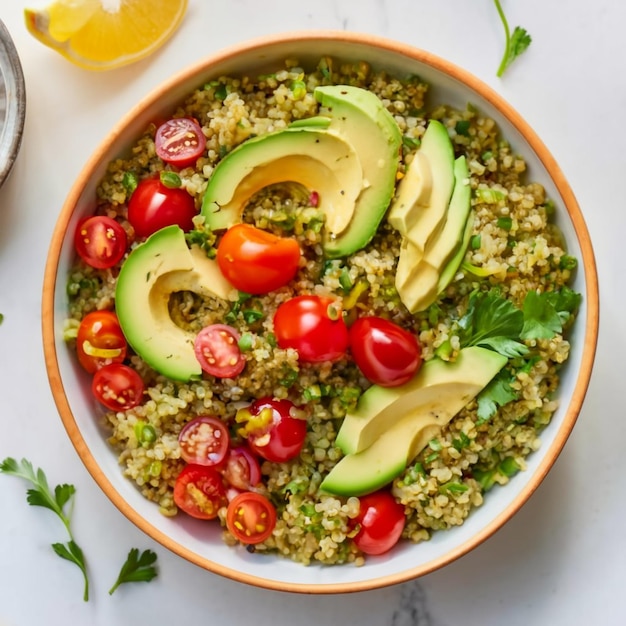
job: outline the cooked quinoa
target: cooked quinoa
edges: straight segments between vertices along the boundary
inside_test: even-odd
[[[278,522],[271,537],[253,548],[258,552],[274,552],[303,563],[364,563],[364,558],[351,540],[350,520],[358,514],[359,499],[320,494],[319,483],[343,455],[334,442],[343,418],[369,384],[348,356],[334,363],[299,364],[297,351],[276,347],[272,319],[277,306],[297,293],[330,295],[340,301],[347,315],[374,315],[387,318],[417,334],[423,359],[454,360],[461,346],[459,320],[467,310],[470,293],[495,288],[519,308],[529,290],[549,291],[568,284],[575,265],[567,255],[561,235],[551,219],[554,208],[540,184],[526,180],[526,163],[501,135],[495,123],[470,104],[461,111],[429,100],[428,85],[415,77],[400,79],[373,70],[367,64],[343,65],[332,59],[323,59],[313,71],[306,72],[292,59],[271,75],[218,78],[198,87],[172,115],[198,119],[207,138],[207,151],[194,166],[178,171],[184,188],[195,198],[198,210],[209,178],[222,157],[246,139],[286,127],[291,121],[319,114],[313,89],[320,84],[350,84],[373,91],[396,120],[403,136],[400,176],[412,158],[430,119],[437,119],[447,127],[457,155],[465,154],[469,165],[475,231],[463,265],[436,303],[414,316],[402,304],[393,283],[400,242],[399,234],[384,221],[370,244],[348,257],[329,261],[322,255],[323,216],[306,193],[294,186],[280,185],[262,190],[247,206],[243,220],[269,231],[296,236],[303,254],[297,276],[288,286],[241,303],[236,290],[229,301],[205,300],[190,292],[177,293],[169,305],[176,324],[196,332],[208,324],[225,321],[252,338],[244,372],[233,379],[205,378],[187,383],[170,381],[152,370],[135,354],[127,360],[141,375],[146,385],[146,400],[134,409],[104,415],[109,443],[117,455],[123,472],[164,515],[174,516],[173,484],[183,465],[177,438],[182,426],[198,415],[214,415],[232,425],[237,409],[259,397],[287,398],[308,410],[308,434],[301,455],[290,463],[263,463],[263,491],[278,509]],[[525,468],[525,458],[540,447],[540,435],[558,406],[553,396],[559,382],[559,369],[570,353],[568,340],[559,334],[549,340],[528,341],[533,357],[511,370],[514,397],[487,420],[478,419],[477,400],[470,402],[392,483],[392,494],[404,505],[407,519],[403,537],[415,542],[428,540],[433,532],[460,525],[495,483],[505,484],[514,473]],[[127,155],[112,162],[97,191],[97,212],[118,220],[132,238],[133,230],[126,218],[130,175],[138,180],[169,168],[155,155],[155,126],[149,126]],[[113,308],[118,267],[99,271],[77,261],[69,278],[68,339],[86,312]],[[137,423],[150,423],[156,436],[149,443],[137,441]],[[197,237],[208,247],[214,245],[215,235],[204,230],[202,218],[196,218]],[[237,543],[224,527],[225,509],[219,512],[226,543]],[[264,312],[260,320],[246,317],[245,308]]]

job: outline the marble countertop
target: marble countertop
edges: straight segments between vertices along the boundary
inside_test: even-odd
[[[88,547],[92,600],[84,604],[79,571],[53,554],[49,545],[65,535],[50,512],[27,506],[23,482],[0,475],[0,626],[62,625],[113,626],[183,623],[282,625],[318,626],[322,624],[401,626],[624,624],[623,600],[626,577],[626,501],[620,461],[626,428],[620,358],[626,352],[625,279],[619,256],[626,230],[623,194],[626,79],[624,75],[626,4],[613,1],[502,0],[512,26],[522,24],[534,38],[529,49],[500,80],[495,76],[503,45],[502,30],[492,0],[318,0],[312,4],[284,0],[215,2],[192,0],[181,28],[168,45],[145,61],[107,73],[90,73],[74,66],[38,43],[26,31],[21,12],[38,1],[2,1],[0,16],[13,36],[22,61],[28,97],[25,137],[13,172],[0,192],[0,311],[5,315],[0,330],[0,383],[4,400],[0,457],[25,457],[46,470],[51,483],[72,482],[78,489],[73,521],[77,542]],[[86,159],[116,121],[143,96],[170,75],[211,52],[252,36],[303,28],[334,28],[374,33],[422,47],[469,70],[500,92],[537,131],[562,167],[580,203],[596,248],[602,303],[601,330],[593,378],[579,421],[556,465],[534,496],[502,530],[474,551],[444,569],[413,582],[375,591],[326,597],[304,596],[256,589],[211,574],[166,551],[139,531],[109,502],[82,465],[58,417],[47,382],[41,343],[41,288],[48,243],[63,199]],[[154,549],[159,555],[160,577],[148,585],[124,586],[111,598],[107,592],[131,546]]]

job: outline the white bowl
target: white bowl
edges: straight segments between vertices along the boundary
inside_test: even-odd
[[[266,588],[311,593],[351,592],[385,586],[421,576],[445,565],[476,547],[504,524],[522,506],[550,470],[574,426],[587,389],[596,347],[598,323],[598,284],[592,246],[579,206],[559,167],[536,134],[498,94],[468,73],[429,53],[368,35],[324,31],[320,32],[297,32],[255,40],[221,51],[178,74],[152,93],[124,117],[96,150],[69,193],[54,233],[46,269],[43,300],[43,330],[46,362],[53,394],[65,427],[83,462],[103,491],[127,518],[164,546],[201,567],[236,580]],[[432,86],[432,98],[463,108],[470,101],[499,124],[503,134],[527,161],[530,179],[540,181],[558,208],[556,219],[566,239],[570,253],[580,260],[573,287],[584,297],[571,337],[572,353],[562,375],[559,409],[542,435],[543,447],[528,458],[528,469],[516,475],[506,487],[491,490],[482,506],[474,510],[462,526],[434,534],[430,541],[416,545],[403,543],[384,556],[369,558],[364,566],[303,566],[284,559],[254,554],[222,544],[217,523],[207,538],[207,525],[190,518],[166,518],[124,476],[94,419],[89,377],[78,366],[63,340],[63,324],[67,309],[65,283],[73,258],[72,236],[78,220],[92,211],[95,189],[109,161],[129,146],[151,120],[168,111],[189,92],[213,78],[243,71],[252,74],[280,66],[282,59],[296,56],[303,65],[325,55],[351,60],[364,60],[395,75],[418,74]]]

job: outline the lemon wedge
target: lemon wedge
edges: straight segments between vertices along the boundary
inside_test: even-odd
[[[186,12],[188,0],[57,0],[45,9],[25,9],[24,16],[27,29],[40,42],[61,54],[76,65],[92,70],[108,70],[135,62],[146,57],[163,45],[179,26]]]

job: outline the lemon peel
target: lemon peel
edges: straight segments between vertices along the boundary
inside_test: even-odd
[[[188,0],[86,0],[57,0],[44,9],[24,9],[24,16],[26,27],[30,34],[43,44],[57,52],[76,65],[91,70],[109,70],[138,61],[150,55],[163,45],[178,28],[187,10]]]

